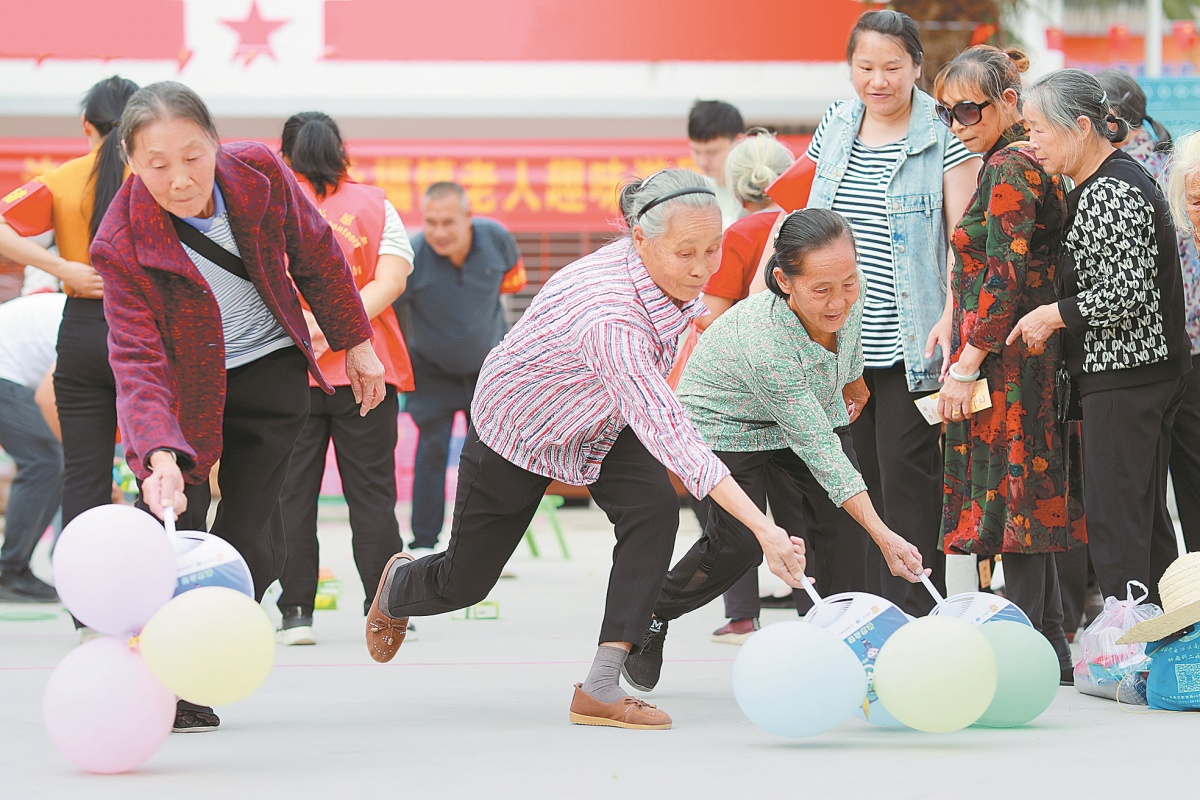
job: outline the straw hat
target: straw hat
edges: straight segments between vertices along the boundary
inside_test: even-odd
[[[1200,551],[1183,555],[1171,564],[1164,573],[1159,583],[1159,589],[1165,614],[1134,625],[1118,640],[1117,644],[1128,644],[1157,641],[1200,621]]]

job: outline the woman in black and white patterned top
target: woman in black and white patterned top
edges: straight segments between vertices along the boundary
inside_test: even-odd
[[[1178,554],[1173,526],[1166,505],[1167,466],[1173,421],[1182,398],[1190,365],[1190,343],[1184,327],[1183,285],[1175,232],[1165,198],[1151,174],[1111,143],[1126,138],[1127,124],[1109,113],[1109,100],[1094,76],[1071,68],[1052,73],[1029,87],[1023,108],[1033,148],[1048,172],[1068,175],[1077,186],[1068,196],[1068,223],[1062,262],[1062,299],[1026,314],[1008,337],[1010,344],[1021,337],[1031,349],[1039,349],[1053,330],[1066,328],[1066,361],[1082,399],[1086,515],[1092,558],[1103,595],[1125,597],[1127,580],[1141,580],[1151,591],[1150,601],[1158,603],[1157,580]]]

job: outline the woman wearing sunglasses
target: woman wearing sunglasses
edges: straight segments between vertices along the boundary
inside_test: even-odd
[[[866,278],[862,332],[865,365],[863,380],[872,398],[850,430],[867,486],[887,525],[918,547],[935,584],[944,587],[944,561],[937,550],[943,468],[938,427],[928,425],[912,403],[918,394],[938,389],[950,343],[950,312],[946,289],[949,246],[947,232],[961,216],[974,189],[980,162],[936,119],[933,99],[915,86],[922,72],[923,50],[917,25],[906,14],[885,10],[864,12],[851,34],[846,51],[857,99],[834,104],[820,122],[806,155],[817,164],[808,207],[831,208],[850,220],[857,244],[858,264]],[[877,555],[868,566],[868,590],[880,593],[914,616],[929,612],[933,602],[923,588],[893,577]]]
[[[1076,186],[1068,195],[1068,223],[1063,237],[1062,299],[1041,305],[1024,315],[1007,338],[1010,343],[1022,338],[1029,348],[1041,348],[1057,330],[1064,329],[1065,362],[1078,386],[1082,411],[1083,458],[1089,549],[1103,596],[1124,596],[1128,580],[1138,580],[1150,589],[1149,602],[1159,603],[1158,580],[1178,554],[1174,528],[1166,506],[1167,467],[1174,419],[1184,395],[1192,358],[1184,321],[1183,283],[1175,231],[1163,192],[1139,163],[1112,145],[1128,136],[1128,124],[1110,112],[1108,96],[1094,76],[1080,70],[1066,68],[1039,79],[1025,92],[1024,111],[1033,152],[1047,172],[1068,175]]]
[[[952,235],[956,258],[952,274],[953,330],[950,363],[939,400],[939,410],[946,421],[942,545],[946,553],[1004,556],[1006,597],[1018,605],[1055,646],[1064,678],[1071,675],[1071,656],[1063,628],[1063,614],[1054,555],[1084,540],[1079,459],[1068,459],[1068,445],[1078,447],[1077,424],[1058,422],[1054,404],[1055,375],[1063,342],[1057,333],[1035,352],[1019,341],[1007,346],[1004,339],[1024,312],[1057,300],[1058,244],[1062,239],[1067,213],[1063,188],[1057,176],[1048,175],[1031,153],[1017,107],[1022,74],[1029,65],[1023,52],[982,45],[968,49],[942,70],[935,83],[938,115],[969,150],[985,155],[976,193]],[[973,415],[969,407],[976,379],[986,379],[993,407]]]

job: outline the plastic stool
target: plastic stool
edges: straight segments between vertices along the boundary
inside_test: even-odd
[[[570,559],[570,554],[559,522],[557,518],[557,509],[564,504],[564,499],[557,495],[546,495],[541,500],[535,515],[535,520],[539,515],[548,522],[556,537],[564,559]],[[540,558],[540,553],[533,535],[532,523],[527,529],[524,537],[534,558]]]

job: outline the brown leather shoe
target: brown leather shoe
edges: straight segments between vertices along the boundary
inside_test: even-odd
[[[664,730],[672,728],[672,721],[669,715],[650,704],[631,696],[627,696],[618,701],[606,704],[600,702],[582,690],[582,684],[577,683],[570,709],[569,721],[575,724],[649,730]]]
[[[385,586],[389,583],[388,579],[399,562],[410,562],[415,559],[409,552],[402,552],[394,555],[387,563],[381,576],[377,592],[366,616],[366,642],[369,653],[374,660],[380,663],[387,663],[393,658],[403,642],[406,635],[409,617],[393,618],[381,611],[381,604],[386,605],[388,600],[384,596]]]

